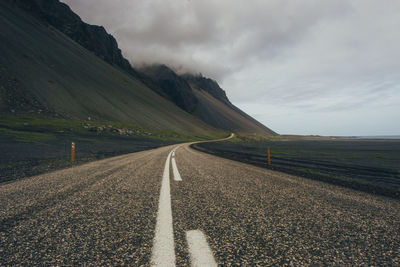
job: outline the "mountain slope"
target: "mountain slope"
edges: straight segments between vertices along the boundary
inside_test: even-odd
[[[190,113],[194,111],[197,105],[198,101],[192,90],[190,85],[183,79],[179,76],[171,69],[164,65],[153,65],[141,69],[140,72],[144,74],[152,80],[154,85],[149,85],[154,91],[173,102],[179,107],[186,111]]]
[[[107,33],[103,26],[91,25],[83,22],[79,16],[71,10],[69,6],[57,0],[12,0],[15,5],[26,11],[44,23],[54,27],[72,39],[110,64],[123,70],[135,76],[139,76],[127,60],[123,57],[121,51],[118,47],[117,42],[113,36]]]
[[[238,133],[262,136],[274,135],[275,133],[239,109],[230,102],[226,95],[225,91],[221,89],[217,82],[211,79],[198,75],[187,74],[179,76],[172,70],[164,65],[154,65],[140,69],[139,72],[142,72],[156,82],[160,89],[155,89],[156,92],[170,100],[186,111],[192,114],[211,126],[221,129]]]
[[[229,106],[231,106],[232,105],[227,96],[226,97],[226,92],[221,88],[220,87],[217,82],[209,78],[207,78],[201,75],[196,75],[186,74],[181,76],[184,80],[188,82],[191,86],[192,87],[198,88],[207,92],[215,98],[220,101]]]
[[[67,5],[56,0],[5,0],[2,4],[4,14],[0,37],[5,40],[0,45],[5,57],[0,59],[0,81],[7,86],[0,87],[0,111],[40,112],[65,117],[84,119],[89,117],[94,119],[134,123],[145,127],[183,131],[187,133],[205,133],[214,128],[246,134],[267,136],[275,133],[233,105],[216,82],[203,76],[179,75],[165,65],[157,65],[146,67],[137,72],[123,56],[114,37],[106,32],[103,27],[85,23]]]
[[[225,93],[215,81],[202,76],[184,75],[180,77],[172,70],[164,65],[156,65],[144,67],[139,71],[133,69],[128,61],[123,57],[114,37],[107,33],[104,28],[100,26],[90,25],[84,22],[65,4],[61,3],[57,0],[14,0],[19,6],[33,14],[41,20],[46,23],[53,26],[90,51],[94,52],[98,56],[110,64],[119,68],[130,74],[139,80],[158,94],[171,101],[184,110],[195,115],[203,121],[217,128],[221,128],[226,130],[261,135],[269,135],[275,133],[252,118],[238,108],[231,104]]]
[[[198,104],[193,114],[208,124],[215,127],[238,133],[262,136],[274,135],[277,134],[232,104],[227,97],[225,93],[214,80],[197,75],[198,76],[188,75],[183,75],[184,79],[189,83],[198,100]]]
[[[171,102],[160,96],[148,88],[141,82],[113,67],[51,26],[45,24],[18,8],[10,1],[0,1],[0,49],[1,53],[0,62],[0,80],[8,81],[2,85],[1,93],[2,105],[0,109],[4,112],[21,108],[12,101],[10,102],[7,93],[16,91],[14,87],[23,95],[37,105],[27,103],[27,109],[43,110],[67,118],[102,120],[131,123],[154,129],[167,129],[195,135],[207,135],[212,128],[179,108]]]

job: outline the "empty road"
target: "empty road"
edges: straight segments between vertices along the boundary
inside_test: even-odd
[[[0,185],[0,266],[35,265],[113,265],[148,266],[257,266],[280,265],[369,265],[400,266],[400,201],[276,172],[220,158],[191,149],[187,143],[111,158],[6,184]]]

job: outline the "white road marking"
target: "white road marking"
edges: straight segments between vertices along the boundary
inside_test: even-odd
[[[170,168],[169,168],[172,151],[168,155],[165,165],[160,193],[159,204],[156,224],[155,235],[153,242],[153,247],[151,259],[151,266],[175,266],[175,249],[174,245],[173,224],[171,203],[170,188]]]
[[[178,170],[175,159],[175,150],[180,147],[177,147],[170,152],[166,160],[162,180],[156,225],[151,258],[151,266],[158,266],[175,267],[175,249],[172,212],[170,188],[170,162],[172,162],[174,180],[178,181],[182,181],[181,177]],[[189,248],[190,257],[192,266],[196,267],[209,266],[217,266],[212,252],[207,242],[205,235],[199,230],[186,231],[186,238]]]
[[[191,266],[195,267],[212,266],[218,266],[215,260],[212,252],[207,242],[205,235],[199,230],[192,230],[186,232],[186,237],[189,248],[190,258],[191,262]]]
[[[172,159],[172,165],[174,180],[177,181],[182,181],[182,179],[178,170],[176,162],[174,156]]]

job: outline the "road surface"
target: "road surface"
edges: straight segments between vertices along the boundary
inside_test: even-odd
[[[297,265],[369,265],[400,266],[400,201],[276,172],[213,156],[191,149],[188,144],[171,146],[107,159],[6,184],[0,185],[0,266],[33,265],[91,265],[170,266],[240,266]]]

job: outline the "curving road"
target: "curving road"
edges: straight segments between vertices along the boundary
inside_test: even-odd
[[[400,265],[400,202],[393,199],[372,195],[264,169],[224,159],[193,150],[187,144],[166,147],[107,159],[6,184],[0,185],[0,266],[33,265],[88,265],[175,266],[256,265],[260,266],[277,265]]]

